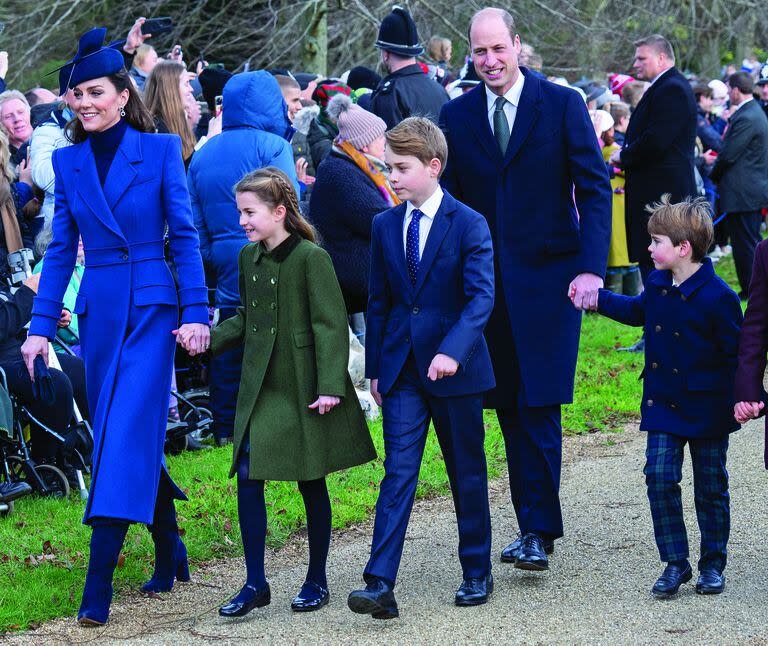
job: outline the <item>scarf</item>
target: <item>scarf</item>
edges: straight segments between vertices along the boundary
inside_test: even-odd
[[[390,186],[386,173],[378,167],[373,158],[368,156],[354,148],[350,142],[345,141],[341,143],[335,143],[334,147],[350,158],[373,182],[380,192],[386,201],[389,207],[398,206],[401,201]]]

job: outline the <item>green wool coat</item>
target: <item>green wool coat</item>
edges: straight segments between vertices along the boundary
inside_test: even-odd
[[[236,315],[215,328],[212,334],[212,353],[217,354],[244,343],[245,351],[234,426],[233,463],[229,476],[234,476],[240,451],[246,441],[250,444],[249,479],[298,481],[318,479],[332,472],[366,463],[377,456],[354,387],[348,374],[349,337],[346,309],[330,257],[318,246],[294,234],[268,253],[260,243],[245,245],[239,256],[239,288],[242,305]],[[323,416],[307,407],[321,395],[341,397],[341,403]]]

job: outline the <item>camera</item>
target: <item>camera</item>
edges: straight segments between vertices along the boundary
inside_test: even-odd
[[[10,277],[12,285],[19,285],[32,274],[32,264],[34,261],[34,254],[32,250],[27,248],[23,248],[7,255],[7,263],[10,269]]]

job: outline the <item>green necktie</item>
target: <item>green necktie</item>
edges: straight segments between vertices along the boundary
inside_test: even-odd
[[[504,110],[504,106],[507,101],[504,97],[498,97],[495,102],[495,106],[493,118],[494,135],[502,155],[505,155],[510,136],[509,125]]]

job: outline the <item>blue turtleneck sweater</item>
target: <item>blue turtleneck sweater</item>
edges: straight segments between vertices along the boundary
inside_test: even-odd
[[[94,155],[96,167],[100,182],[103,187],[110,167],[121,141],[128,126],[126,119],[120,119],[116,124],[104,131],[90,133],[89,137]]]

